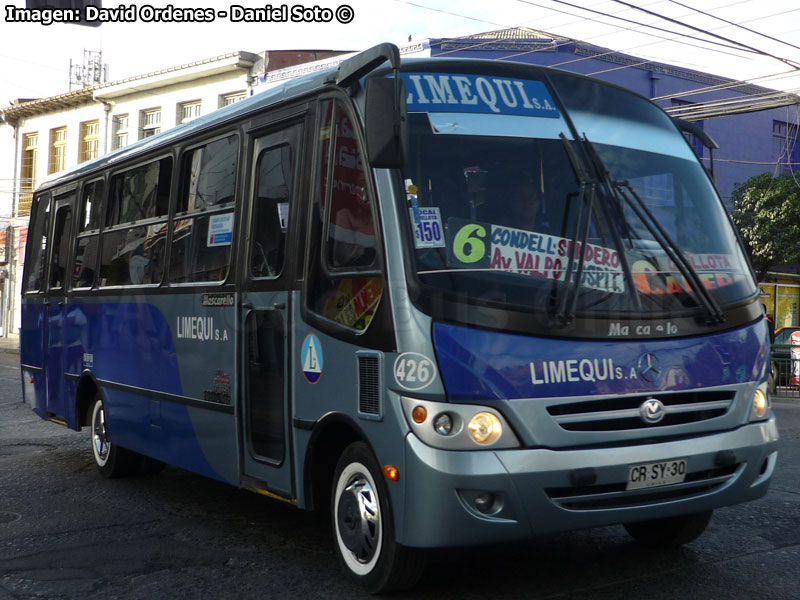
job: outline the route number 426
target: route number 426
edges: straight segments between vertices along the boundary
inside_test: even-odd
[[[436,368],[432,360],[422,354],[411,352],[407,352],[398,356],[394,364],[394,374],[397,384],[401,387],[408,390],[420,390],[430,385],[436,378]]]

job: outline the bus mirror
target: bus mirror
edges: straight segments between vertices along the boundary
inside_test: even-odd
[[[396,77],[374,77],[366,81],[365,117],[365,125],[368,155],[371,166],[378,168],[398,168],[405,165],[407,158],[407,116],[406,97],[404,81]]]

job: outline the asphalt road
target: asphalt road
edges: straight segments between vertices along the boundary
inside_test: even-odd
[[[314,515],[168,466],[162,473],[111,481],[102,479],[94,466],[86,430],[80,434],[40,420],[21,401],[17,356],[0,354],[0,600],[38,598],[54,599],[253,598],[359,598],[368,596],[340,573],[325,522]],[[447,599],[684,599],[800,599],[800,400],[775,402],[781,436],[780,458],[769,494],[761,501],[717,511],[709,529],[698,541],[676,551],[646,551],[632,541],[620,526],[541,538],[524,544],[437,553],[419,587],[396,598]]]

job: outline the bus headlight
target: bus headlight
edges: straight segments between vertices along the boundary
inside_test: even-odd
[[[447,450],[470,450],[519,448],[521,444],[515,433],[501,412],[493,407],[445,402],[439,402],[401,396],[401,402],[406,420],[412,432],[424,443],[432,447]]]
[[[489,445],[496,441],[502,433],[502,425],[499,419],[493,414],[489,412],[479,412],[472,417],[468,424],[468,431],[473,440],[482,445]]]
[[[434,429],[441,435],[446,436],[451,434],[453,430],[453,420],[448,413],[440,413],[435,419],[433,423]]]
[[[750,420],[753,421],[762,420],[768,417],[770,405],[770,403],[766,384],[761,384],[755,391],[753,396],[751,408]]]

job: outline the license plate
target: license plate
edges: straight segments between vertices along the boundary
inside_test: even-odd
[[[662,486],[683,482],[685,479],[687,471],[687,458],[665,461],[648,463],[633,465],[629,466],[629,473],[626,489],[630,490]]]

